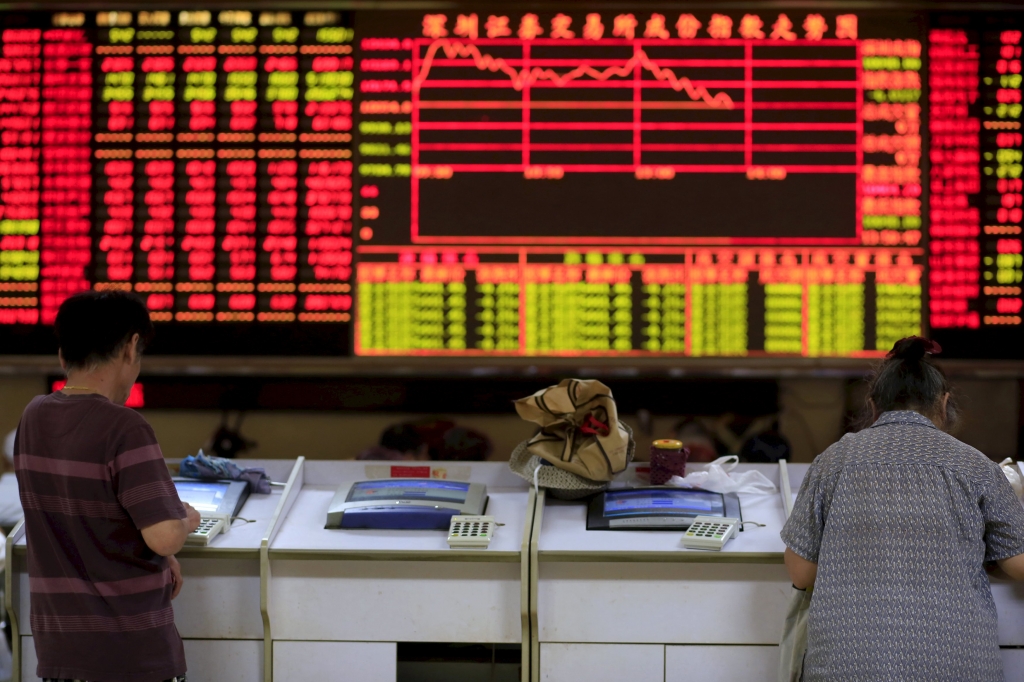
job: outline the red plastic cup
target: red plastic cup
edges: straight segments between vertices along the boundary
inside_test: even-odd
[[[682,441],[667,439],[653,441],[650,451],[650,480],[652,485],[664,485],[673,476],[685,476],[686,466],[689,453],[683,446]]]

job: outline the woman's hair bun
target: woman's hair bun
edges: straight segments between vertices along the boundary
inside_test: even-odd
[[[935,355],[941,352],[941,347],[937,342],[918,336],[910,336],[897,341],[886,357],[890,359],[894,358],[913,362],[920,361],[927,354]]]

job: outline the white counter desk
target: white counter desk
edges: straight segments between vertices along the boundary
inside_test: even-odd
[[[785,520],[782,495],[741,497],[743,519],[766,524],[763,528],[750,525],[720,552],[683,549],[680,531],[586,531],[586,504],[540,499],[535,516],[531,558],[533,576],[531,614],[536,623],[532,645],[533,681],[570,682],[583,679],[605,682],[627,679],[633,682],[776,682],[778,646],[791,587],[782,562],[784,547],[779,535]],[[992,589],[999,613],[999,635],[1007,681],[1024,681],[1024,584],[993,580]],[[788,464],[789,479],[794,500],[809,464]],[[775,465],[740,465],[739,471],[755,467],[779,485],[779,468]]]
[[[598,681],[628,679],[632,682],[679,682],[686,680],[737,682],[774,679],[777,648],[790,587],[781,559],[784,546],[778,536],[785,519],[781,496],[740,496],[743,519],[766,524],[765,528],[749,525],[720,552],[682,549],[680,531],[586,531],[586,504],[547,499],[535,517],[536,603],[535,681],[566,682],[583,679]],[[757,468],[778,485],[778,465],[742,465],[740,469]]]
[[[285,499],[283,487],[274,487],[270,495],[250,494],[229,532],[219,534],[207,547],[186,547],[178,554],[184,579],[182,591],[174,602],[175,623],[184,642],[189,678],[192,682],[253,682],[264,677],[264,618],[261,612],[261,546],[280,514]],[[7,575],[7,598],[14,636],[15,664],[13,679],[36,682],[36,656],[28,618],[30,600],[23,527],[19,526],[9,537],[8,553],[12,558]],[[241,467],[263,467],[273,481],[287,482],[299,463],[295,460],[243,460],[235,460]]]
[[[682,549],[680,531],[586,531],[586,503],[539,498],[502,463],[430,463],[425,472],[488,485],[488,513],[501,524],[488,550],[449,550],[444,531],[324,530],[328,506],[339,484],[407,473],[380,462],[241,460],[240,465],[265,467],[273,480],[289,482],[268,496],[250,495],[236,524],[207,548],[187,548],[180,554],[186,585],[174,604],[176,624],[185,642],[190,682],[302,682],[313,679],[395,682],[399,642],[439,642],[522,645],[523,682],[615,681],[646,682],[775,682],[778,643],[790,588],[782,562],[783,544],[778,536],[785,519],[782,495],[741,496],[743,519],[766,524],[764,528],[750,525],[720,553]],[[34,648],[28,624],[29,592],[21,525],[8,538],[7,604],[15,636],[15,680],[36,681]],[[1024,583],[993,582],[1007,681],[1024,682]],[[789,464],[789,477],[794,497],[808,465]],[[774,465],[744,465],[759,469],[778,485],[780,469]]]
[[[488,549],[448,549],[446,531],[409,531],[324,528],[328,507],[337,487],[346,482],[391,476],[391,463],[306,461],[302,467],[301,485],[292,487],[290,510],[269,544],[268,609],[273,641],[273,677],[276,682],[297,682],[315,679],[349,679],[361,682],[395,682],[398,642],[515,643],[523,644],[523,670],[528,671],[528,543],[532,526],[533,497],[524,481],[510,473],[505,463],[430,463],[434,477],[442,470],[449,478],[487,484],[489,501],[486,513],[502,523]],[[397,468],[424,469],[411,463],[394,463]]]

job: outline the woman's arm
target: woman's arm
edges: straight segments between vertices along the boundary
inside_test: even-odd
[[[1000,568],[1004,572],[1013,580],[1024,580],[1024,554],[1020,554],[997,562]]]
[[[787,547],[784,554],[784,561],[793,586],[799,589],[807,589],[814,585],[817,572],[817,564],[807,560],[797,554]]]

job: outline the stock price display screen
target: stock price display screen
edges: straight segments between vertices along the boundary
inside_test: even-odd
[[[133,290],[146,300],[158,329],[159,353],[490,356],[879,356],[905,335],[929,332],[954,356],[1022,357],[1021,24],[1015,15],[853,11],[584,11],[574,3],[544,11],[501,4],[417,11],[220,10],[2,13],[0,88],[0,352],[43,352],[53,345],[49,327],[62,299],[85,288]]]

